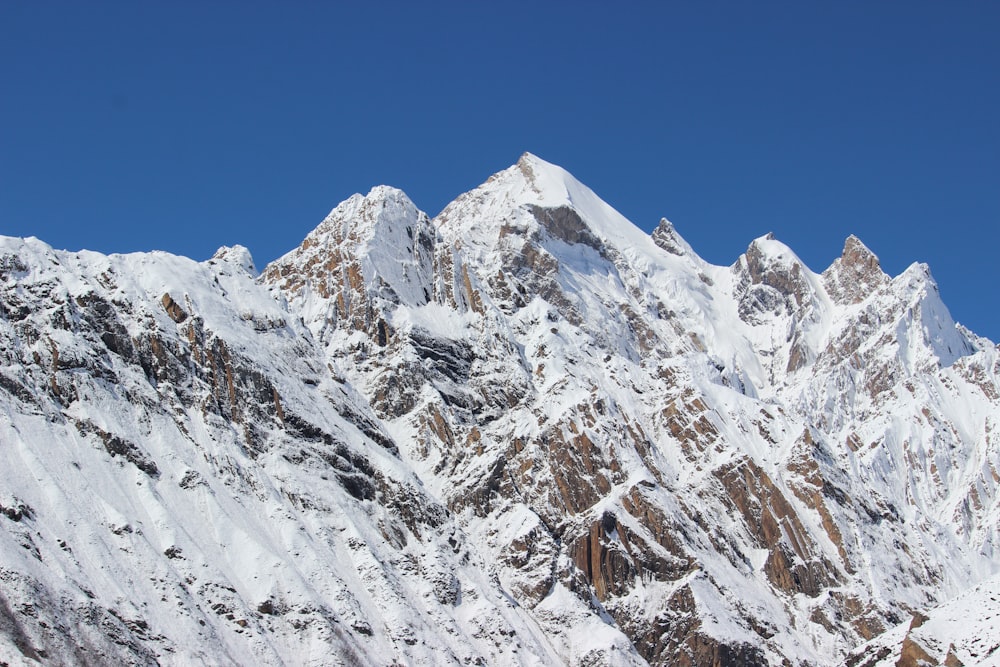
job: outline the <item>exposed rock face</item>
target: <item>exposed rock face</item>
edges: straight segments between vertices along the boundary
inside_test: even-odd
[[[1000,641],[995,630],[996,619],[1000,610],[1000,578],[993,576],[949,601],[924,613],[916,612],[906,621],[850,652],[845,661],[849,667],[910,667],[918,665],[941,665],[949,667],[964,665],[993,665],[1000,661]]]
[[[922,614],[918,613],[914,615],[909,627],[909,630],[904,638],[902,645],[899,659],[896,663],[897,667],[918,667],[935,663],[934,658],[916,641],[912,638],[912,631],[918,628],[929,619]]]
[[[559,168],[527,155],[430,219],[399,191],[381,186],[340,204],[298,247],[257,274],[246,249],[227,247],[203,264],[160,254],[114,257],[56,252],[38,242],[4,239],[0,245],[0,446],[10,471],[0,484],[0,662],[52,659],[57,662],[217,663],[810,665],[900,658],[879,636],[984,577],[996,565],[1000,437],[1000,349],[953,325],[924,266],[890,279],[858,239],[848,238],[842,257],[820,276],[771,236],[758,238],[731,268],[704,263],[666,220],[648,237]],[[936,658],[966,661],[970,653],[929,645],[916,628],[910,643]]]
[[[680,236],[676,231],[672,223],[665,219],[661,219],[660,223],[654,230],[652,234],[652,238],[656,245],[668,252],[675,255],[682,256],[688,253],[690,249],[686,242]]]
[[[263,279],[303,303],[305,314],[314,319],[322,318],[326,327],[345,327],[365,333],[375,344],[383,346],[389,343],[392,329],[381,315],[382,306],[403,303],[423,304],[431,300],[437,259],[433,254],[436,232],[426,216],[400,191],[385,187],[372,189],[368,197],[355,196],[340,205],[304,240],[301,246],[265,269]]]
[[[855,304],[863,301],[874,292],[883,287],[890,281],[889,277],[882,272],[878,259],[857,237],[850,235],[846,241],[842,254],[822,275],[826,290],[836,302],[846,304]]]
[[[769,301],[780,305],[781,310],[791,313],[810,299],[812,291],[805,277],[807,269],[794,255],[786,256],[781,246],[777,246],[772,233],[752,243],[738,265],[740,271],[745,273],[750,286],[758,287],[757,295],[763,289],[768,290],[762,293],[776,295],[758,300],[765,302]],[[755,310],[752,304],[745,305],[741,302],[741,318]]]

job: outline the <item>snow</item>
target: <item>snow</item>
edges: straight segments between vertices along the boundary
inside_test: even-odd
[[[413,307],[402,306],[393,311],[391,324],[402,332],[414,328],[422,329],[435,337],[454,339],[462,339],[469,338],[473,334],[471,327],[475,319],[474,315],[470,313],[459,313],[438,303],[429,303],[421,306]]]
[[[860,655],[876,655],[882,647],[887,648],[887,657],[880,661],[873,663],[873,667],[888,667],[895,664],[906,638],[915,643],[939,664],[943,664],[949,652],[963,664],[969,667],[995,667],[1000,664],[1000,577],[992,577],[965,591],[943,604],[925,611],[926,620],[911,628],[911,621],[907,620],[854,652]]]
[[[479,660],[492,664],[643,664],[626,632],[652,626],[682,590],[691,592],[699,637],[756,647],[773,663],[836,664],[862,640],[853,621],[881,623],[915,609],[936,609],[919,632],[930,651],[947,651],[946,639],[966,665],[991,659],[981,637],[995,637],[1000,503],[1000,348],[954,324],[925,266],[915,265],[851,303],[832,297],[829,274],[815,274],[780,240],[762,236],[731,266],[711,266],[677,236],[681,256],[666,251],[563,169],[527,154],[431,219],[399,190],[382,186],[339,204],[302,245],[259,273],[245,247],[224,247],[204,263],[160,253],[105,256],[57,251],[36,239],[0,238],[0,455],[0,507],[31,506],[34,517],[0,521],[0,592],[22,605],[37,597],[37,617],[62,632],[59,619],[95,614],[163,664],[329,664],[335,655],[364,664],[443,664]],[[747,502],[779,517],[776,542],[820,581],[816,595],[775,584],[761,527],[735,510],[724,472],[752,468],[767,476],[772,490]],[[636,575],[603,601],[582,582],[571,549],[607,516],[616,519],[605,546],[627,556]],[[138,659],[131,648],[108,648],[95,628],[79,637],[111,663]],[[31,642],[47,644],[56,660],[72,661],[71,648],[34,627]],[[0,623],[0,661],[16,663],[24,656]],[[569,210],[561,228],[539,211]],[[881,639],[891,644],[906,635],[896,627]],[[185,314],[167,312],[166,296]]]

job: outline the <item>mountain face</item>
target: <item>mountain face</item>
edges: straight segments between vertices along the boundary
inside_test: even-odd
[[[972,631],[962,621],[994,598],[1000,577],[1000,348],[953,323],[926,266],[916,264],[892,278],[855,236],[829,268],[817,274],[771,235],[759,238],[729,267],[704,262],[666,220],[647,236],[563,170],[528,154],[430,219],[399,190],[381,186],[341,203],[298,247],[258,272],[245,248],[224,248],[205,263],[160,253],[108,256],[57,251],[34,239],[0,238],[0,664],[273,664],[876,665],[905,660],[1000,665],[1000,616],[985,614]]]

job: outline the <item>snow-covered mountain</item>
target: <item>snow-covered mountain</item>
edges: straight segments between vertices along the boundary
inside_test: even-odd
[[[997,614],[963,625],[962,600],[994,597],[1000,565],[1000,348],[954,324],[925,265],[890,278],[862,242],[851,236],[834,265],[816,274],[771,235],[756,239],[731,267],[704,262],[666,219],[648,236],[560,168],[528,154],[430,219],[399,190],[381,186],[341,203],[298,247],[257,273],[245,248],[224,248],[203,264],[161,253],[108,256],[58,251],[33,238],[0,240],[0,664],[555,664],[788,665],[890,664],[918,641],[928,659],[1000,664]]]
[[[935,608],[914,614],[910,620],[886,632],[850,653],[845,663],[850,667],[916,667],[922,665],[945,665],[949,667],[980,665],[985,667],[998,664],[1000,657],[1000,634],[997,630],[1000,619],[1000,577],[992,577]]]

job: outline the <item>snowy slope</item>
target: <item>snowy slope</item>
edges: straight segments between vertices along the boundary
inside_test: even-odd
[[[229,248],[205,264],[161,254],[106,257],[56,252],[36,240],[5,239],[0,249],[4,268],[4,335],[2,437],[5,467],[0,477],[2,613],[0,660],[101,664],[362,664],[462,662],[466,660],[552,662],[553,648],[489,578],[484,565],[446,511],[423,491],[421,482],[396,458],[396,447],[360,398],[330,371],[307,331],[253,279],[244,251]]]
[[[1000,578],[992,577],[939,606],[914,615],[911,620],[894,628],[878,638],[851,652],[846,663],[852,667],[893,667],[899,663],[906,667],[921,664],[960,664],[969,667],[994,667],[1000,664]]]
[[[296,248],[257,274],[245,249],[228,247],[204,264],[159,253],[121,256],[58,252],[33,239],[0,242],[2,365],[0,369],[0,442],[10,467],[0,478],[0,662],[379,664],[837,664],[884,632],[891,643],[913,613],[936,607],[997,575],[1000,512],[1000,349],[953,323],[925,265],[890,278],[862,242],[851,236],[835,264],[818,274],[771,235],[756,239],[731,266],[710,266],[665,221],[647,236],[561,168],[528,154],[430,219],[400,191],[383,186],[343,202]],[[942,621],[928,650],[961,633]]]

